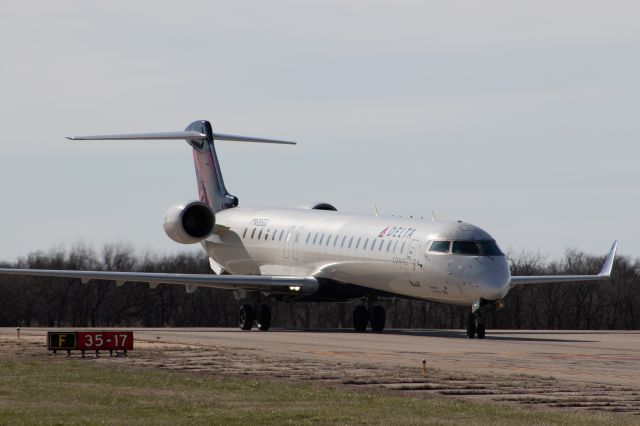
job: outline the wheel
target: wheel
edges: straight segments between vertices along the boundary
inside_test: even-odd
[[[370,319],[372,331],[381,331],[384,329],[386,321],[386,316],[384,308],[382,306],[376,305],[373,309],[373,311]]]
[[[249,305],[241,305],[239,312],[239,327],[243,330],[251,330],[255,319],[255,313],[253,308]]]
[[[257,325],[259,330],[264,331],[269,330],[271,323],[271,311],[268,305],[263,305],[258,306],[257,310],[258,314],[257,315]]]
[[[365,331],[367,327],[369,320],[369,315],[366,307],[360,305],[355,308],[353,315],[353,319],[354,329],[357,331]]]
[[[470,317],[467,322],[467,331],[466,333],[468,338],[473,339],[476,333],[476,328],[475,319],[472,317]]]
[[[477,338],[481,339],[485,338],[485,325],[484,321],[480,321],[475,325]]]

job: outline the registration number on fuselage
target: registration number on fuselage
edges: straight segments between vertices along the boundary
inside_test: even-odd
[[[251,223],[255,226],[264,227],[268,225],[269,221],[269,219],[267,218],[253,218],[251,221]]]

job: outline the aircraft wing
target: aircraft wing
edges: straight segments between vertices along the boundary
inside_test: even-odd
[[[37,276],[42,277],[65,278],[79,279],[84,283],[94,280],[113,281],[119,286],[129,282],[139,282],[148,283],[153,289],[159,284],[185,285],[187,291],[191,293],[199,287],[204,287],[233,290],[255,290],[278,294],[288,294],[309,295],[314,293],[318,287],[318,281],[312,277],[241,275],[178,274],[160,273],[88,271],[66,270],[12,269],[0,269],[0,275]]]
[[[511,285],[547,283],[575,282],[580,281],[596,281],[609,280],[611,275],[612,268],[618,245],[618,241],[614,241],[610,251],[606,258],[605,262],[600,271],[597,275],[556,275],[534,276],[511,276]]]

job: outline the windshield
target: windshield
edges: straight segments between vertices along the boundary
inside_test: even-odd
[[[453,241],[452,253],[456,254],[473,255],[477,256],[481,254],[479,245],[474,241]]]
[[[495,241],[491,240],[482,240],[478,241],[454,241],[452,245],[452,253],[455,254],[467,255],[482,256],[502,256],[503,254],[500,250]]]
[[[482,252],[483,255],[488,256],[499,256],[503,255],[503,254],[499,248],[495,241],[478,241],[479,246],[480,245]]]

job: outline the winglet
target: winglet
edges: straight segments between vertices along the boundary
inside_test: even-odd
[[[604,277],[610,277],[616,252],[617,251],[618,241],[614,241],[610,251],[606,258],[605,262],[601,270],[598,275]]]

